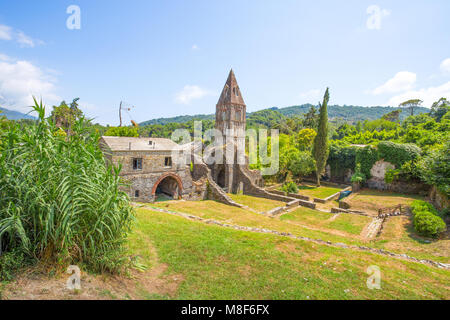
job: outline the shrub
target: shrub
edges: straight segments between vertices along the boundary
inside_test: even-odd
[[[356,148],[358,147],[352,146],[341,146],[335,143],[330,145],[330,151],[328,160],[328,164],[330,165],[333,177],[339,177],[343,178],[347,169],[354,170],[356,163],[355,164],[356,156]]]
[[[424,211],[429,211],[436,215],[438,215],[438,212],[433,205],[428,202],[421,200],[414,200],[411,205],[410,205],[414,216],[415,212]]]
[[[9,281],[13,279],[15,275],[19,270],[25,263],[25,257],[24,253],[16,249],[11,251],[7,252],[0,256],[0,281]]]
[[[406,162],[417,159],[420,155],[421,149],[413,144],[400,144],[388,141],[384,141],[379,143],[377,147],[378,149],[380,158],[384,159],[384,160],[393,164],[398,168],[402,166]]]
[[[87,121],[81,118],[71,127],[71,132],[67,137],[53,134],[58,131],[54,123],[45,117],[45,108],[36,102],[34,109],[39,115],[39,120],[36,124],[22,129],[17,126],[5,133],[2,147],[0,154],[0,235],[6,248],[16,248],[30,257],[35,257],[48,264],[62,265],[82,263],[93,271],[120,271],[126,260],[124,243],[133,218],[132,211],[127,195],[119,189],[123,186],[119,175],[120,169],[106,164],[98,143],[100,137],[87,134]]]
[[[446,230],[446,225],[442,218],[439,216],[439,212],[428,202],[419,200],[415,200],[411,205],[411,207],[414,219],[414,227],[416,231],[420,234],[424,236],[431,237],[437,237],[439,233],[440,233]]]
[[[367,178],[365,179],[369,179],[371,178],[371,174],[370,172],[373,166],[379,159],[379,155],[377,149],[372,146],[365,146],[367,147],[357,149],[356,154],[356,165],[360,165],[360,172]]]
[[[292,181],[284,183],[282,187],[282,191],[286,192],[287,193],[298,193],[298,186]]]
[[[385,182],[389,184],[393,182],[397,179],[401,172],[399,169],[390,169],[386,171],[385,176],[384,178]]]
[[[356,172],[353,176],[352,174],[351,181],[353,183],[361,183],[365,181],[366,179],[365,175],[359,172]]]
[[[446,230],[446,225],[444,221],[440,217],[435,215],[429,211],[420,211],[415,213],[414,220],[414,225],[415,229],[419,234],[430,237],[436,237],[442,232]]]

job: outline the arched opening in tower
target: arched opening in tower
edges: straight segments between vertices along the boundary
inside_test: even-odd
[[[221,188],[225,188],[225,167],[223,166],[222,165],[217,176],[217,183]]]

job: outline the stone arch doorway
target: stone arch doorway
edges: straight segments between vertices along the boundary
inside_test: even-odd
[[[152,191],[152,195],[154,200],[161,199],[173,199],[178,200],[181,198],[182,190],[182,183],[180,177],[172,173],[161,176],[158,180],[154,185]]]
[[[222,188],[225,188],[225,165],[224,167],[223,165],[218,168],[218,172],[216,181],[218,185]]]

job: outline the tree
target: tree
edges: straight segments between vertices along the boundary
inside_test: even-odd
[[[430,115],[432,117],[438,122],[440,122],[442,118],[446,113],[450,111],[450,100],[449,102],[446,98],[442,98],[435,102],[434,102],[431,108]]]
[[[62,128],[68,132],[69,132],[76,121],[83,117],[83,113],[78,107],[78,102],[79,98],[74,98],[69,107],[65,101],[62,101],[59,106],[54,106],[50,117],[58,128]]]
[[[430,185],[434,185],[442,192],[446,195],[450,197],[450,142],[448,139],[444,145],[440,148],[431,152],[429,155],[419,160],[419,164],[418,165],[421,177],[424,181]]]
[[[315,129],[317,126],[317,119],[316,108],[313,106],[312,105],[308,112],[304,115],[305,118],[303,122],[304,127],[309,128]]]
[[[313,172],[315,168],[314,164],[314,160],[309,152],[303,151],[293,150],[289,154],[288,159],[289,157],[288,164],[288,169],[292,174],[293,177],[300,178],[303,176],[307,176]]]
[[[388,113],[384,115],[383,115],[381,119],[386,120],[392,122],[400,123],[400,119],[399,117],[402,110],[395,110],[393,111]]]
[[[324,97],[322,105],[319,103],[320,108],[319,111],[319,120],[317,134],[314,141],[313,150],[312,154],[316,162],[316,171],[317,185],[320,186],[320,176],[324,171],[328,157],[329,152],[328,143],[328,116],[327,107],[329,100],[329,88],[327,88]]]
[[[315,130],[309,128],[305,128],[305,129],[300,130],[297,136],[297,146],[300,151],[306,151],[311,150],[312,145],[314,141],[314,139],[317,134]]]
[[[412,99],[401,103],[399,106],[399,107],[403,108],[408,109],[410,110],[412,117],[414,114],[414,110],[422,105],[423,101],[419,99]]]
[[[134,127],[111,127],[105,132],[105,136],[111,136],[130,137],[139,137],[138,128]]]

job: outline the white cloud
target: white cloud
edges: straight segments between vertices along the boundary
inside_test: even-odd
[[[195,44],[191,46],[193,47],[190,49],[195,50],[199,50],[199,47]]]
[[[412,90],[414,86],[418,76],[414,73],[406,71],[401,71],[403,72],[398,72],[395,76],[382,85],[378,87],[371,92],[376,95],[386,93],[395,93],[405,91]]]
[[[13,61],[11,60],[13,59],[8,56],[4,54],[1,54],[0,52],[0,61]]]
[[[30,112],[30,107],[33,103],[32,95],[38,99],[42,99],[45,104],[49,105],[58,103],[62,99],[55,94],[55,87],[56,79],[51,75],[42,70],[28,61],[14,60],[8,57],[8,60],[0,59],[0,94],[2,98],[3,107],[23,112]]]
[[[312,102],[312,100],[315,100],[320,98],[320,90],[318,89],[313,89],[308,91],[300,93],[300,98],[301,98],[306,101],[307,99],[307,102]]]
[[[210,92],[198,86],[194,85],[186,85],[180,92],[176,94],[175,100],[177,103],[184,104],[188,104],[193,100],[201,99],[202,98],[206,96],[211,94]]]
[[[11,40],[12,38],[12,28],[8,26],[4,25],[0,25],[0,40]]]
[[[390,15],[390,10],[385,9],[381,9],[379,6],[375,5],[370,5],[366,10],[366,12],[369,16],[367,20],[366,25],[369,30],[380,30],[381,28],[382,19]]]
[[[441,64],[440,67],[441,71],[445,73],[449,73],[450,75],[450,58],[445,59]]]
[[[10,27],[5,25],[0,25],[0,40],[13,40],[17,42],[20,46],[25,47],[34,47],[38,45],[44,44],[44,42],[40,40],[34,39],[27,35],[23,32],[19,30],[14,30]]]
[[[442,97],[447,97],[445,98],[450,99],[450,82],[446,83],[436,87],[423,88],[418,90],[411,90],[393,97],[388,101],[388,105],[397,106],[401,103],[408,100],[413,99],[419,99],[423,100],[423,106],[427,107],[431,107],[431,105]]]

